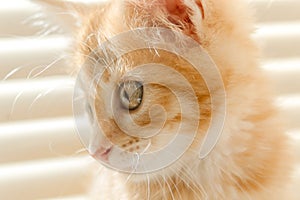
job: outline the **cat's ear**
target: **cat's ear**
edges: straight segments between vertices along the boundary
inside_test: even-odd
[[[205,5],[202,0],[158,0],[159,4],[165,7],[165,9],[167,12],[168,16],[168,20],[172,23],[176,25],[182,25],[182,29],[184,29],[184,32],[188,34],[193,34],[191,33],[196,32],[199,34],[201,31],[202,21],[204,20],[205,16]]]
[[[167,10],[171,16],[174,16],[181,20],[185,20],[189,15],[196,14],[200,14],[202,19],[203,17],[204,19],[204,9],[203,4],[201,0],[195,0],[191,1],[181,0],[160,0],[163,5],[165,5]]]

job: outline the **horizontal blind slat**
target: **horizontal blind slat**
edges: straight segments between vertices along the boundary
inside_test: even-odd
[[[46,198],[41,200],[89,200],[91,199],[84,195],[79,195],[77,196],[63,196],[55,198]]]
[[[74,119],[70,116],[69,118],[57,118],[33,121],[16,122],[0,124],[0,164],[25,161],[30,160],[44,159],[56,157],[65,157],[74,155],[78,155],[81,151],[85,152],[76,131]]]
[[[257,30],[254,35],[254,37],[258,42],[261,46],[263,51],[263,57],[266,59],[297,57],[300,55],[300,19],[299,21],[290,23],[286,23],[264,24],[260,24]]]
[[[30,20],[30,18],[38,13],[39,9],[37,6],[27,1],[20,1],[12,3],[11,1],[2,1],[0,7],[0,37],[28,36],[36,33],[42,29],[29,23],[34,23],[34,19]]]
[[[292,145],[294,145],[295,149],[296,153],[295,151],[296,158],[300,164],[300,129],[296,129],[294,130],[288,131],[288,136],[289,134],[292,140]],[[299,174],[299,181],[300,179],[300,172]],[[299,173],[300,171],[300,165],[299,167]]]
[[[0,166],[0,199],[15,200],[20,199],[27,200],[65,196],[81,194],[85,191],[86,185],[85,185],[91,174],[89,170],[93,163],[96,164],[90,157],[79,157],[77,158],[67,158],[34,162],[23,163],[11,165],[4,165]]]
[[[33,3],[28,0],[11,0],[1,2],[0,7],[0,37],[23,36],[29,36],[38,34],[39,32],[43,33],[48,31],[52,29],[51,34],[59,32],[67,32],[69,27],[66,27],[66,25],[74,24],[74,19],[71,14],[63,11],[56,11],[52,13],[52,17],[49,16],[47,12],[50,8],[46,10],[42,10],[41,7]],[[72,2],[97,3],[101,3],[107,0],[71,0]],[[55,15],[57,15],[59,19],[64,19],[62,20],[55,20]],[[11,23],[7,23],[8,19],[10,19],[9,22]]]
[[[248,0],[248,1],[253,7],[256,12],[255,13],[255,17],[257,18],[259,22],[262,22],[267,23],[276,21],[277,22],[291,21],[296,20],[300,20],[299,9],[300,11],[300,1],[296,0]]]
[[[51,78],[37,79],[13,81],[8,81],[0,82],[0,108],[1,112],[0,119],[0,124],[9,120],[21,120],[37,118],[46,118],[64,116],[68,116],[72,114],[72,99],[74,84],[74,79],[67,77],[55,77]]]
[[[282,113],[286,120],[287,126],[286,128],[290,130],[299,129],[300,129],[300,94],[296,95],[294,95],[279,97],[277,100],[277,104],[282,111]]]
[[[300,85],[299,81],[300,73],[300,58],[290,58],[288,59],[279,59],[265,60],[262,64],[262,68],[266,71],[267,75],[271,78],[271,80],[274,84],[274,89],[276,93],[277,94],[281,96],[288,95],[296,94],[300,94]]]
[[[6,79],[19,78],[34,77],[38,77],[50,75],[66,75],[67,67],[64,58],[66,57],[66,53],[62,54],[62,52],[66,52],[69,41],[66,37],[60,36],[46,36],[48,37],[36,38],[5,38],[0,38],[0,80]]]

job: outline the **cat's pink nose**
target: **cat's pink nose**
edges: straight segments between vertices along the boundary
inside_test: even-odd
[[[92,157],[93,157],[98,160],[98,159],[104,161],[108,161],[109,155],[112,149],[112,147],[106,148],[108,147],[100,147],[93,155],[92,153]]]

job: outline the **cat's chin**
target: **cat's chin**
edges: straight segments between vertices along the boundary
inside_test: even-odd
[[[148,177],[151,181],[152,180],[151,175],[147,174],[133,174],[131,175],[129,174],[124,175],[128,178],[129,177],[128,181],[129,180],[131,182],[136,183],[140,183],[148,181]]]
[[[164,179],[166,177],[172,177],[173,175],[169,172],[168,171],[170,170],[165,169],[164,170],[160,170],[155,172],[142,174],[123,174],[124,178],[126,178],[129,182],[136,183],[141,183],[148,182],[154,180]]]

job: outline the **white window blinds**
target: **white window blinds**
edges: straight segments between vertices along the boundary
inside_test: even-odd
[[[66,64],[61,54],[67,47],[69,42],[68,35],[54,29],[47,35],[38,34],[40,25],[38,8],[33,4],[25,0],[13,0],[0,2],[0,199],[6,200],[47,199],[85,199],[84,192],[89,175],[87,165],[94,161],[82,151],[82,146],[76,134],[72,114],[72,96],[74,80],[65,73]],[[300,0],[248,0],[257,11],[256,15],[258,19],[258,30],[254,37],[262,44],[265,57],[262,67],[271,74],[278,91],[278,103],[284,110],[289,123],[289,132],[298,144],[298,152],[300,156],[300,19]]]

